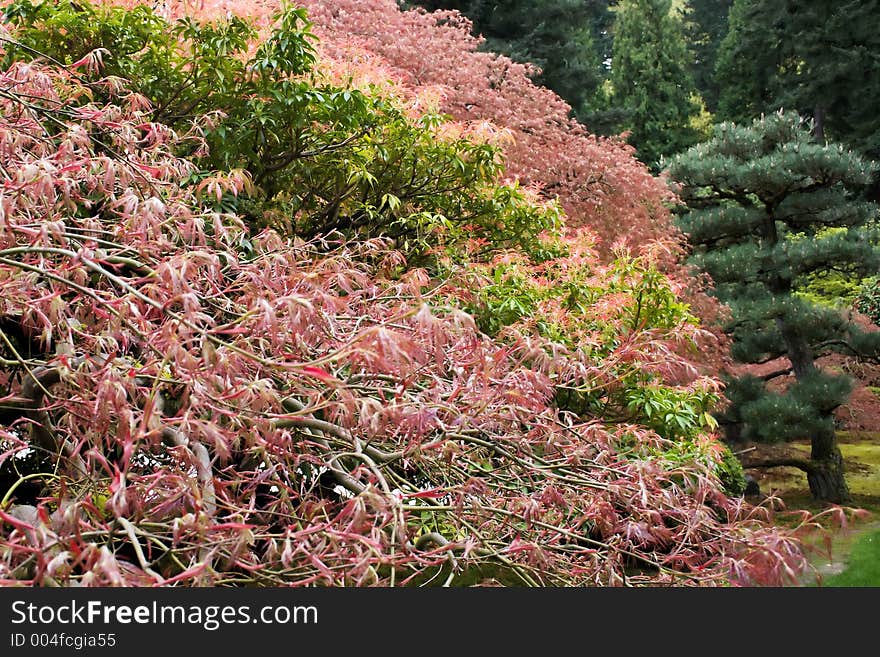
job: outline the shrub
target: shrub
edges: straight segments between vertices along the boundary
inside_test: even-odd
[[[387,236],[412,257],[424,256],[438,248],[453,248],[465,238],[483,238],[488,250],[517,246],[539,252],[542,233],[558,231],[561,217],[555,203],[538,203],[515,184],[501,184],[502,162],[498,147],[443,129],[443,116],[428,113],[413,120],[395,98],[322,83],[314,70],[315,57],[304,9],[286,9],[266,38],[251,54],[248,49],[255,32],[247,22],[234,16],[210,24],[184,18],[169,24],[141,5],[132,9],[91,5],[84,0],[50,3],[16,0],[5,9],[5,19],[17,28],[17,42],[8,48],[5,62],[45,53],[54,61],[75,64],[99,98],[107,99],[106,84],[96,84],[100,76],[122,77],[152,104],[151,121],[188,132],[195,123],[203,138],[176,143],[179,155],[194,156],[199,168],[189,182],[207,188],[212,170],[244,170],[255,186],[231,195],[215,185],[217,210],[244,212],[255,226],[271,226],[307,239],[335,231],[360,238]]]

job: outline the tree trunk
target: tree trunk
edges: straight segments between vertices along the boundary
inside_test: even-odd
[[[814,112],[814,124],[813,135],[817,142],[822,143],[825,141],[824,116],[824,109],[820,106],[816,105]]]
[[[800,380],[807,376],[815,371],[815,358],[807,340],[802,336],[798,328],[792,326],[782,318],[777,318],[776,323],[786,347],[786,351],[796,379]]]
[[[724,438],[725,442],[739,444],[746,442],[743,436],[743,422],[721,422],[720,427],[724,433]]]
[[[851,496],[845,479],[843,459],[837,443],[834,430],[815,434],[811,440],[811,468],[807,472],[807,477],[810,490],[814,499],[839,504],[851,502]]]
[[[811,455],[810,466],[807,470],[807,477],[810,490],[814,499],[838,504],[850,501],[851,497],[844,475],[844,468],[842,456],[837,444],[834,428],[819,430],[811,436]],[[815,362],[814,355],[807,342],[797,329],[779,317],[777,324],[787,348],[787,352],[795,377],[799,380],[815,371]],[[833,423],[829,417],[828,426],[833,428]]]

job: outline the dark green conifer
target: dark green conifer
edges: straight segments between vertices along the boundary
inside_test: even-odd
[[[847,0],[840,2],[816,0],[735,0],[730,12],[728,33],[719,49],[716,77],[722,86],[719,108],[719,118],[741,122],[780,108],[796,111],[813,119],[816,136],[820,141],[826,138],[841,141],[870,158],[880,159],[880,124],[877,120],[877,108],[880,104],[880,0]]]
[[[612,104],[625,112],[625,119],[620,127],[631,132],[630,142],[636,147],[640,160],[654,167],[661,158],[678,152],[697,142],[700,136],[692,121],[700,114],[700,104],[689,70],[690,57],[684,40],[683,26],[679,15],[671,9],[671,0],[622,0],[615,9],[614,35],[611,79],[613,88]]]
[[[733,338],[732,356],[741,363],[765,363],[784,356],[784,366],[762,378],[751,376],[730,381],[727,391],[732,406],[721,419],[730,433],[763,442],[810,438],[811,459],[770,465],[794,465],[806,471],[812,494],[818,499],[839,503],[849,499],[841,455],[836,442],[833,411],[846,401],[851,387],[847,378],[821,370],[815,360],[831,351],[877,356],[880,333],[863,333],[836,310],[810,302],[796,292],[810,276],[830,271],[841,272],[853,279],[876,273],[880,257],[870,230],[877,218],[878,206],[859,200],[852,191],[870,182],[873,166],[843,145],[817,143],[811,135],[811,126],[794,113],[774,113],[742,127],[728,122],[717,126],[711,139],[674,158],[667,171],[680,185],[681,198],[687,205],[677,221],[693,246],[693,263],[713,278],[718,299],[730,307],[731,317],[726,329]],[[788,374],[794,377],[784,390],[770,390],[766,384]]]
[[[685,35],[690,50],[693,55],[690,69],[696,86],[708,110],[712,112],[716,111],[720,89],[715,77],[715,67],[718,49],[727,32],[729,11],[733,0],[689,0],[685,23]]]

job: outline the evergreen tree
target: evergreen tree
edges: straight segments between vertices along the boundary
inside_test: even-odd
[[[712,138],[675,158],[667,169],[672,179],[681,183],[681,198],[688,204],[678,222],[693,244],[693,263],[713,277],[718,298],[731,308],[731,319],[726,329],[733,337],[732,356],[741,363],[764,363],[785,356],[789,365],[762,378],[749,376],[731,381],[726,393],[733,404],[721,419],[731,434],[765,442],[810,437],[812,458],[763,464],[797,466],[806,471],[812,495],[821,500],[840,503],[850,498],[831,413],[847,399],[850,381],[817,368],[816,359],[832,351],[877,356],[879,333],[863,334],[837,311],[811,303],[794,292],[809,276],[837,270],[854,279],[876,271],[880,257],[869,236],[869,226],[877,217],[877,206],[856,199],[851,190],[869,182],[873,166],[841,145],[814,142],[808,125],[793,113],[775,113],[742,127],[726,122],[717,127]],[[784,392],[769,390],[768,381],[794,375]]]
[[[620,128],[631,131],[631,142],[636,148],[642,161],[655,166],[660,158],[680,151],[696,142],[700,136],[692,123],[701,110],[688,69],[689,57],[684,39],[682,22],[678,13],[671,11],[671,0],[622,0],[616,8],[612,64],[613,103],[625,111],[626,117]]]
[[[729,31],[718,52],[717,73],[722,89],[718,112],[722,119],[743,121],[783,107],[813,118],[816,137],[842,141],[871,158],[880,159],[880,124],[876,110],[880,103],[880,0],[851,0],[833,3],[822,0],[735,0],[730,12]]]
[[[685,26],[685,34],[693,59],[690,69],[696,86],[708,110],[712,112],[716,111],[720,89],[715,77],[715,67],[719,46],[727,33],[728,25],[728,16],[733,0],[689,0]]]
[[[778,69],[783,39],[780,29],[771,21],[759,18],[761,0],[735,0],[728,14],[728,31],[719,47],[716,63],[716,80],[720,88],[717,112],[718,119],[746,123],[758,116],[773,104],[771,87],[776,85],[775,73]]]

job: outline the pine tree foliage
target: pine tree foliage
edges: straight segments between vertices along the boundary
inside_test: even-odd
[[[667,172],[681,185],[682,199],[688,204],[678,223],[693,243],[693,263],[713,278],[718,298],[731,308],[731,320],[726,329],[733,337],[732,356],[742,363],[761,363],[785,356],[792,366],[780,374],[794,373],[796,380],[784,393],[767,391],[764,381],[753,378],[733,382],[727,390],[733,406],[725,420],[738,425],[744,437],[770,441],[804,437],[813,437],[813,459],[822,460],[837,448],[826,444],[834,436],[831,412],[848,398],[849,382],[815,368],[814,359],[831,351],[875,356],[880,345],[878,333],[863,333],[834,309],[819,306],[794,293],[813,275],[824,272],[842,272],[853,280],[876,272],[880,259],[873,231],[878,207],[855,197],[855,191],[869,183],[874,167],[843,145],[815,143],[808,124],[793,113],[775,113],[744,126],[728,123],[716,127],[713,138],[674,159]]]

